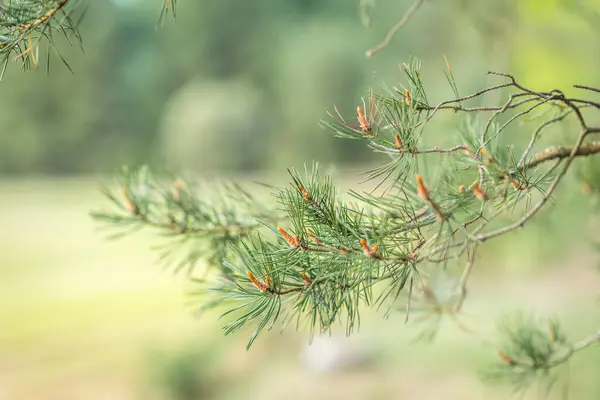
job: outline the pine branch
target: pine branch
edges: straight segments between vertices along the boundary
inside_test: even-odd
[[[3,76],[10,61],[21,62],[23,69],[38,68],[39,64],[39,47],[43,41],[47,44],[48,59],[51,51],[57,55],[69,70],[73,72],[69,65],[56,49],[54,36],[55,32],[63,36],[71,43],[71,38],[75,38],[77,42],[81,43],[81,38],[78,31],[79,20],[75,20],[70,16],[73,9],[71,5],[78,2],[74,0],[7,0],[0,7],[0,63],[1,67],[0,78]],[[50,64],[47,62],[47,70]]]
[[[69,70],[74,73],[68,62],[60,53],[56,45],[56,34],[63,36],[70,45],[74,40],[82,47],[82,39],[79,32],[79,25],[85,13],[85,9],[76,19],[72,16],[79,2],[75,0],[5,0],[0,6],[0,79],[3,77],[10,62],[20,62],[23,70],[38,69],[40,65],[40,48],[44,43],[46,47],[46,71],[49,72],[50,56],[53,52]],[[170,12],[175,19],[176,13],[176,0],[162,0],[162,6],[157,25],[161,25]]]
[[[279,206],[277,220],[273,222],[274,207],[259,208],[254,200],[218,209],[193,194],[185,205],[173,200],[172,190],[157,189],[145,179],[130,177],[122,181],[124,197],[116,200],[126,215],[102,217],[112,224],[131,223],[172,231],[177,235],[192,235],[205,243],[194,254],[205,255],[216,249],[210,263],[222,266],[218,279],[200,279],[192,297],[200,312],[211,307],[224,307],[225,333],[230,334],[252,323],[256,327],[248,343],[249,348],[261,332],[280,323],[285,326],[295,319],[297,329],[305,323],[311,334],[329,332],[336,323],[344,324],[348,335],[359,328],[361,306],[386,307],[389,313],[401,301],[406,301],[406,313],[419,312],[432,323],[424,330],[423,337],[434,338],[441,321],[447,317],[465,331],[471,331],[457,319],[467,300],[469,278],[474,268],[477,248],[485,241],[508,233],[524,225],[545,206],[576,159],[600,153],[599,142],[585,140],[599,128],[588,126],[583,111],[600,111],[594,102],[566,96],[558,90],[539,92],[523,86],[509,74],[491,73],[506,78],[508,82],[491,86],[466,96],[458,96],[458,88],[451,73],[446,74],[455,98],[430,105],[416,59],[404,66],[409,86],[390,95],[380,96],[369,90],[356,109],[356,123],[345,117],[335,108],[330,115],[334,121],[322,121],[337,137],[365,141],[369,147],[389,158],[389,162],[366,173],[368,179],[381,180],[370,193],[351,192],[349,201],[340,194],[330,178],[320,172],[317,164],[301,173],[291,169],[289,186],[273,188],[273,197]],[[428,147],[423,144],[424,126],[444,110],[490,115],[480,122],[469,118],[452,141],[457,145]],[[535,127],[522,149],[499,146],[500,140],[508,135],[513,124],[539,109],[549,110],[552,116]],[[542,130],[573,118],[581,128],[573,145],[537,150]],[[465,262],[460,278],[452,290],[442,293],[426,278],[428,269],[453,262]],[[443,172],[437,179],[419,173],[418,161],[425,157],[443,158]],[[500,105],[470,106],[470,102],[492,91],[507,91],[506,100]],[[557,344],[543,365],[550,366],[570,357],[567,352],[555,353]],[[512,362],[511,367],[539,366],[506,351]],[[538,357],[538,349],[526,349],[528,341],[518,342],[524,354]],[[231,192],[217,197],[215,204],[225,203]],[[517,219],[499,220],[503,216],[515,214]],[[533,334],[533,328],[526,328],[522,337]],[[491,222],[501,223],[490,230]],[[521,127],[515,134],[523,135]]]
[[[30,31],[34,29],[47,22],[57,14],[70,0],[55,0],[55,6],[51,8],[43,15],[32,22],[13,26],[12,29],[17,30],[26,31]]]
[[[545,321],[521,314],[517,314],[512,318],[506,320],[500,330],[502,337],[497,354],[501,364],[495,364],[484,373],[484,379],[493,382],[509,382],[515,386],[515,391],[524,391],[536,381],[545,382],[547,388],[551,387],[554,378],[552,374],[556,368],[566,363],[577,353],[595,344],[600,344],[600,330],[577,342],[571,343],[563,332],[558,321],[553,318]]]
[[[103,192],[118,210],[117,212],[92,212],[93,218],[119,230],[113,237],[119,238],[133,231],[143,228],[152,228],[158,231],[162,236],[171,239],[163,246],[159,247],[161,261],[167,266],[175,265],[175,272],[185,268],[191,274],[200,260],[223,268],[222,260],[230,251],[230,246],[237,246],[241,237],[258,230],[266,222],[277,221],[277,213],[265,206],[235,183],[227,183],[199,186],[191,181],[176,177],[172,177],[172,184],[166,185],[159,179],[155,178],[146,166],[132,170],[124,168],[118,181],[119,193],[104,186]],[[178,252],[185,252],[178,262],[175,257]],[[197,194],[202,192],[202,200]]]

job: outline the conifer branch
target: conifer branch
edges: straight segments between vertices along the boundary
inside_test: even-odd
[[[229,254],[230,246],[237,246],[241,238],[260,229],[264,223],[278,221],[277,212],[264,206],[237,184],[227,183],[199,186],[191,181],[177,177],[173,177],[170,184],[165,184],[162,180],[155,178],[147,167],[132,170],[123,168],[117,184],[118,192],[105,186],[102,191],[118,210],[109,212],[105,211],[91,213],[92,217],[112,228],[118,228],[118,232],[110,237],[117,238],[142,228],[151,228],[170,240],[164,246],[159,248],[161,262],[168,267],[175,264],[175,272],[185,268],[189,274],[193,272],[198,262],[203,260],[223,268],[222,258]],[[179,252],[185,253],[177,260],[175,254]],[[202,198],[197,197],[201,191]]]
[[[45,14],[33,21],[29,23],[25,23],[20,25],[16,25],[11,28],[15,30],[30,31],[34,29],[47,22],[57,14],[70,0],[55,0],[55,6],[49,9]]]
[[[516,390],[524,391],[536,381],[547,380],[551,385],[552,379],[551,371],[566,363],[577,353],[595,344],[600,344],[600,330],[577,342],[569,342],[558,321],[554,319],[544,321],[520,314],[511,319],[506,319],[500,329],[502,336],[497,353],[500,363],[494,363],[484,374],[484,378],[492,382],[503,382],[507,381],[516,386]]]
[[[77,0],[7,0],[0,7],[0,79],[4,74],[10,61],[22,63],[23,69],[39,68],[39,49],[42,42],[47,43],[48,59],[51,51],[57,54],[66,67],[73,72],[68,64],[55,47],[54,33],[64,36],[70,44],[72,37],[81,44],[81,38],[78,30],[79,20],[74,20],[71,15],[73,9],[72,4],[77,3]],[[47,71],[50,65],[47,61],[46,67]]]
[[[404,66],[409,87],[389,96],[378,96],[369,90],[357,107],[353,118],[345,118],[335,106],[330,116],[333,121],[321,121],[340,138],[364,141],[371,149],[388,157],[389,162],[366,173],[366,179],[379,180],[375,189],[367,193],[350,192],[350,201],[340,194],[330,178],[320,172],[317,164],[301,173],[289,169],[290,185],[272,188],[277,208],[248,199],[217,211],[197,197],[179,189],[179,203],[172,193],[137,177],[125,178],[122,198],[116,200],[126,216],[95,215],[113,224],[131,222],[197,237],[203,245],[195,253],[218,249],[211,262],[222,267],[219,279],[201,279],[192,295],[200,311],[221,305],[228,321],[224,327],[226,335],[254,322],[255,329],[248,343],[249,348],[263,330],[295,320],[297,329],[305,322],[311,334],[329,332],[337,321],[345,325],[348,335],[359,327],[360,309],[364,305],[396,309],[396,303],[406,300],[407,316],[414,311],[426,313],[436,322],[448,317],[464,330],[469,331],[457,318],[466,303],[468,282],[475,265],[475,253],[482,243],[523,226],[545,206],[576,159],[600,153],[600,143],[585,140],[599,129],[588,125],[583,110],[597,113],[600,109],[594,102],[565,96],[559,89],[540,93],[523,86],[510,74],[492,73],[509,80],[466,95],[430,105],[416,59]],[[571,354],[564,341],[549,338],[551,351],[543,360],[533,358],[540,350],[527,347],[535,328],[528,326],[520,330],[522,338],[498,354],[510,371],[547,369],[570,358],[573,353],[590,346],[596,338],[573,345]],[[469,119],[452,141],[455,146],[425,146],[422,139],[423,127],[443,110],[489,115],[480,122]],[[532,129],[530,138],[516,154],[514,149],[499,146],[499,139],[511,134],[513,123],[540,108],[552,111],[551,117]],[[569,118],[577,120],[580,131],[573,145],[537,149],[542,131]],[[424,277],[428,269],[452,262],[465,263],[456,288],[449,294],[441,293]],[[438,179],[419,173],[417,160],[424,157],[442,157],[447,167]],[[507,92],[502,105],[469,106],[469,102],[491,91]],[[509,214],[518,216],[490,229],[490,224]],[[458,93],[453,77],[447,74],[452,91]],[[174,225],[170,218],[172,209],[178,217]],[[217,205],[231,195],[217,197]],[[429,329],[426,336],[433,336],[436,329]],[[524,135],[522,127],[513,134]],[[557,330],[550,337],[560,337]],[[189,200],[183,207],[183,197]]]

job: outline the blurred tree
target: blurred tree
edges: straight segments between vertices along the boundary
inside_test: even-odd
[[[343,144],[332,141],[315,122],[324,116],[324,108],[331,103],[348,113],[375,71],[378,82],[395,82],[398,74],[397,62],[414,54],[436,66],[445,53],[454,64],[459,82],[464,80],[464,91],[486,84],[485,78],[473,79],[476,71],[491,69],[514,70],[531,86],[546,86],[552,77],[575,73],[596,85],[594,68],[586,61],[597,54],[594,25],[588,21],[598,12],[595,2],[551,3],[480,0],[426,1],[390,43],[387,50],[368,60],[361,55],[381,40],[411,5],[379,0],[369,11],[372,22],[366,31],[359,29],[360,10],[341,0],[321,2],[261,0],[241,4],[214,0],[178,3],[177,24],[165,24],[155,31],[156,16],[161,0],[150,6],[144,2],[117,0],[102,2],[70,1],[55,17],[71,16],[73,26],[78,24],[83,10],[89,16],[79,30],[67,30],[72,45],[60,34],[53,34],[54,47],[50,49],[51,79],[45,79],[47,41],[37,42],[42,30],[34,30],[32,37],[36,51],[19,58],[15,47],[5,46],[6,72],[3,79],[4,95],[0,96],[1,122],[12,129],[0,133],[0,173],[81,173],[111,170],[116,163],[133,162],[165,163],[161,129],[172,112],[164,107],[196,80],[241,82],[252,85],[260,94],[262,112],[270,115],[261,132],[264,146],[257,162],[240,163],[260,169],[296,164],[307,158],[327,158],[341,165],[356,160],[374,161],[373,156],[354,143]],[[448,96],[436,70],[425,70],[432,85],[431,96]],[[35,69],[31,54],[36,54],[37,74],[23,74],[11,66],[17,63]],[[55,1],[9,1],[7,5],[45,4],[51,10]],[[208,144],[201,149],[204,159],[220,149]],[[558,54],[566,54],[579,62],[561,63]],[[29,48],[28,37],[20,35],[22,50]],[[74,74],[64,67],[54,48],[65,59]],[[80,36],[89,50],[83,53],[78,46]],[[569,45],[578,37],[577,46]]]

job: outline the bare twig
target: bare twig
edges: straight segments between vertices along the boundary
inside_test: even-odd
[[[600,89],[598,88],[593,87],[585,85],[573,85],[573,87],[586,90],[592,91],[600,93]]]
[[[508,106],[486,106],[470,107],[466,107],[459,105],[448,105],[448,102],[459,102],[464,101],[464,98],[461,98],[453,100],[441,102],[446,105],[438,105],[434,107],[428,105],[420,104],[416,104],[416,110],[432,111],[436,109],[440,110],[445,109],[451,110],[457,112],[475,112],[498,111],[510,109],[518,107],[524,104],[539,99],[536,97],[530,97],[519,101],[515,103],[510,102]],[[528,94],[516,94],[515,97],[521,97],[519,96],[530,95]],[[483,89],[489,91],[488,89],[496,89],[494,86],[493,88]],[[472,98],[472,94],[469,98]],[[476,95],[480,95],[480,93]]]
[[[453,308],[453,312],[457,313],[461,310],[465,300],[467,293],[467,284],[474,262],[475,252],[477,246],[475,246],[471,253],[467,249],[467,263],[464,269],[459,282],[459,296]]]
[[[521,168],[524,166],[527,157],[531,151],[536,140],[543,129],[557,122],[561,121],[573,111],[569,110],[550,120],[548,120],[541,124],[533,133],[527,148],[523,153],[517,165]]]
[[[424,0],[416,0],[410,8],[404,15],[401,20],[392,27],[383,41],[374,47],[370,49],[365,53],[366,57],[370,57],[377,53],[389,45],[389,44],[398,30],[399,30],[409,21],[412,16],[420,7],[424,2]]]

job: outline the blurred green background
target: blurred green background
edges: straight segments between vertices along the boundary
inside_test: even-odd
[[[60,45],[75,74],[71,74],[55,57],[49,76],[42,71],[25,74],[14,64],[0,84],[0,268],[0,399],[279,399],[504,399],[511,391],[485,385],[478,380],[477,369],[493,361],[494,350],[448,325],[433,345],[410,344],[416,330],[405,326],[401,312],[384,322],[379,314],[366,313],[359,336],[334,342],[360,353],[350,367],[318,372],[305,359],[306,332],[267,333],[249,353],[243,350],[248,331],[225,339],[215,318],[194,319],[185,306],[185,281],[160,270],[149,248],[156,238],[143,234],[118,242],[106,242],[87,213],[106,204],[96,186],[124,163],[194,171],[200,176],[234,176],[243,182],[258,178],[280,182],[285,168],[316,160],[337,166],[347,187],[356,185],[359,177],[344,173],[381,160],[361,143],[335,139],[317,124],[334,105],[349,116],[368,87],[378,90],[401,82],[399,65],[412,55],[423,59],[426,87],[433,102],[452,95],[444,79],[444,54],[448,57],[463,94],[496,82],[485,74],[488,70],[508,71],[535,89],[568,88],[576,83],[600,87],[600,2],[591,0],[429,0],[383,52],[371,58],[364,57],[365,50],[379,42],[410,5],[410,1],[377,0],[369,27],[362,26],[359,1],[331,0],[178,1],[178,20],[154,31],[161,1],[115,0],[91,2],[81,30],[85,51]],[[563,317],[574,340],[598,327],[600,283],[583,229],[589,222],[590,205],[575,182],[567,182],[553,209],[525,230],[485,246],[466,311],[474,324],[493,331],[494,318],[509,309],[526,306]],[[600,353],[592,350],[577,356],[570,369],[572,399],[600,399]],[[456,125],[450,114],[435,125],[442,130]]]

